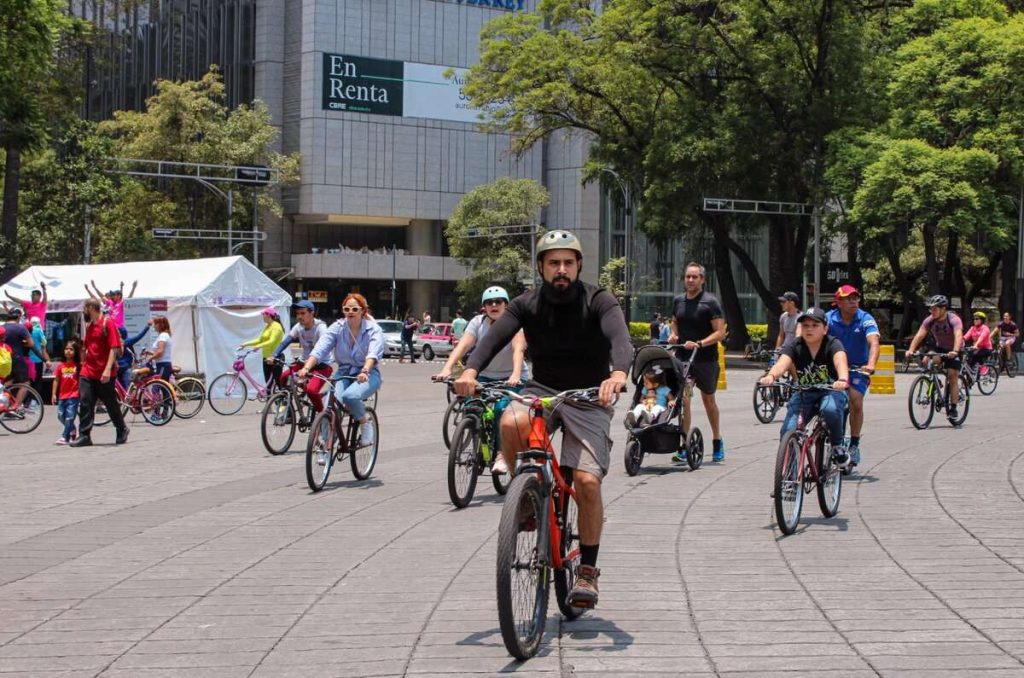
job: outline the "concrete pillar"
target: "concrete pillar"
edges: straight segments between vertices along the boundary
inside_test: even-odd
[[[430,220],[412,220],[407,228],[407,250],[411,255],[430,256],[440,256],[442,252],[442,222]],[[439,311],[441,285],[440,281],[424,280],[409,281],[408,288],[409,297],[402,306],[407,306],[418,319],[424,310],[428,310],[435,321],[440,320]]]

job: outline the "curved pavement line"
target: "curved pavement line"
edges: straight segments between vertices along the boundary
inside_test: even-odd
[[[272,557],[299,542],[321,531],[352,517],[386,503],[422,489],[437,481],[431,481],[419,485],[387,498],[362,507],[317,527],[277,548],[238,571],[206,592],[201,596],[197,596],[196,600],[166,619],[158,626],[150,631],[144,636],[135,641],[131,645],[116,656],[96,673],[99,675],[110,669],[117,661],[129,653],[136,647],[162,629],[169,623],[185,613],[207,597],[234,580],[244,573],[256,567]],[[301,503],[309,503],[324,495],[317,494],[307,502]],[[345,576],[359,565],[347,571]],[[300,617],[305,615],[308,611],[308,607]],[[321,598],[322,594],[316,600]]]
[[[860,496],[860,483],[858,483],[855,493],[856,514],[873,540],[895,566],[911,580],[930,595],[945,608],[966,625],[1011,659],[1024,666],[1024,661],[1009,651],[987,633],[981,629],[960,613],[941,596],[907,569],[882,542],[861,511]],[[908,450],[902,450],[894,453],[870,467],[869,471],[873,471],[885,463],[896,458]],[[955,456],[968,448],[955,449],[951,456]],[[982,442],[988,442],[1001,436],[995,436]],[[972,447],[976,447],[979,441],[972,441]]]
[[[683,588],[687,613],[699,644],[706,660],[715,676],[720,676],[721,672],[706,645],[697,619],[693,609],[691,592],[683,572],[683,567],[680,556],[680,546],[682,539],[682,533],[691,510],[699,499],[713,486],[737,472],[763,460],[763,457],[757,457],[720,475],[705,486],[691,499],[681,517],[674,543],[674,547],[677,573]],[[760,441],[733,448],[737,450],[761,445]]]
[[[47,623],[60,619],[65,613],[78,609],[82,604],[102,595],[127,581],[180,556],[202,547],[235,531],[246,528],[265,520],[315,501],[320,495],[306,496],[303,500],[229,528],[222,532],[184,548],[122,578],[110,585],[82,598],[72,606],[1,643],[1,648],[34,631]],[[47,571],[94,552],[90,551],[76,556],[57,564],[26,576],[22,579]],[[431,483],[424,483],[401,493],[380,501],[379,503],[398,498],[423,487]],[[283,489],[278,486],[244,497],[248,498]],[[216,509],[231,503],[230,501],[203,509],[198,513]],[[348,517],[363,511],[367,507],[362,507],[343,517]]]
[[[980,545],[1004,563],[1024,575],[1024,569],[1005,557],[987,544],[957,518],[952,513],[943,502],[936,486],[936,477],[943,467],[963,452],[977,448],[969,447],[956,452],[935,468],[931,474],[930,481],[931,490],[936,502],[945,515]],[[990,441],[1016,434],[1007,433],[990,439]],[[1024,455],[1023,451],[1017,458]],[[1011,486],[1016,489],[1011,480]],[[1010,465],[1012,468],[1013,461]]]
[[[1014,458],[1008,466],[1007,473],[1007,480],[1011,488],[1020,500],[1024,503],[1024,495],[1013,480],[1013,470],[1016,463],[1022,458],[1024,458],[1024,450]]]

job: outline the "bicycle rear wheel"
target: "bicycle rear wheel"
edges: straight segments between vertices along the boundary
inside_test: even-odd
[[[261,419],[261,435],[263,443],[268,452],[273,455],[281,455],[289,450],[295,436],[299,414],[295,409],[290,391],[278,391],[269,400],[264,409]]]
[[[189,419],[197,415],[202,408],[206,398],[206,389],[204,384],[200,379],[193,377],[185,377],[177,380],[175,387],[177,399],[175,407],[175,415],[182,419]]]
[[[445,449],[449,449],[453,438],[453,434],[455,430],[462,418],[462,413],[464,402],[463,398],[457,398],[450,402],[444,415],[442,426],[442,433],[445,446]]]
[[[831,518],[837,514],[840,502],[843,471],[834,460],[824,440],[819,438],[816,442],[816,458],[819,474],[816,484],[817,495],[820,509],[824,517]]]
[[[502,496],[506,495],[511,484],[513,477],[511,473],[494,473],[492,464],[491,476],[492,484],[496,492]],[[501,453],[500,450],[496,450],[492,453],[496,455]]]
[[[350,464],[354,477],[359,480],[365,480],[369,478],[375,465],[378,455],[380,431],[375,411],[371,408],[367,408],[366,413],[373,428],[374,433],[373,444],[363,447],[358,447],[358,438],[355,442],[356,447],[350,451]]]
[[[479,421],[476,417],[470,416],[464,418],[456,429],[450,446],[447,469],[448,490],[450,499],[456,508],[464,508],[469,504],[473,497],[481,467],[481,454],[480,450],[481,436]]]
[[[966,419],[969,411],[971,398],[969,389],[964,388],[961,384],[959,390],[958,417],[954,418],[948,418],[950,423],[955,427],[962,426]]]
[[[561,500],[562,506],[562,532],[559,546],[563,567],[553,571],[557,605],[563,616],[570,620],[577,618],[584,612],[586,608],[569,605],[568,598],[570,593],[575,585],[577,569],[581,558],[579,538],[578,515],[578,507],[574,498],[567,493]]]
[[[998,384],[999,376],[998,367],[990,364],[986,362],[979,366],[979,375],[977,381],[978,391],[984,395],[991,395],[995,391]],[[980,372],[984,369],[984,373]]]
[[[232,415],[241,410],[247,399],[247,385],[237,373],[229,372],[218,376],[211,382],[208,392],[209,401],[213,410],[219,414],[227,416]]]
[[[782,532],[787,535],[793,534],[798,526],[804,496],[802,475],[801,438],[794,430],[784,436],[778,448],[774,479],[774,501],[777,524]]]
[[[915,428],[920,430],[928,427],[934,415],[934,399],[935,395],[930,378],[922,374],[914,380],[908,393],[908,408],[911,421]]]
[[[308,439],[305,464],[307,484],[314,493],[322,490],[326,483],[335,459],[335,449],[338,442],[333,424],[333,413],[326,409],[317,415],[313,422]]]
[[[8,396],[11,410],[0,414],[0,426],[15,434],[26,434],[35,430],[43,420],[45,407],[42,399],[38,392],[26,384],[18,384],[5,388]],[[15,410],[15,404],[20,398],[21,406]]]
[[[521,660],[529,659],[538,651],[545,627],[549,595],[547,553],[548,544],[541,538],[546,518],[544,500],[537,476],[525,473],[514,478],[503,506],[498,533],[496,586],[499,623],[504,644],[510,655]]]
[[[779,402],[778,395],[773,386],[763,386],[755,382],[753,396],[753,407],[756,418],[762,423],[767,424],[773,421],[779,408]]]
[[[1010,359],[1003,358],[1003,368],[1005,369],[1006,375],[1010,378],[1014,378],[1017,373],[1017,354],[1011,351]]]
[[[138,396],[139,408],[144,419],[153,426],[164,426],[174,417],[175,403],[174,395],[170,384],[162,380],[152,380],[142,385]]]

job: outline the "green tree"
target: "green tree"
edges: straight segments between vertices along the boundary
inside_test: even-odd
[[[550,198],[546,189],[535,181],[528,179],[514,179],[505,177],[476,187],[466,193],[455,208],[447,224],[445,233],[452,256],[471,268],[470,273],[456,284],[462,307],[469,309],[478,308],[481,294],[487,286],[497,284],[506,288],[510,295],[515,296],[522,292],[534,269],[534,263],[530,261],[530,235],[496,235],[492,237],[468,237],[473,229],[536,224],[540,210],[549,204]]]
[[[887,3],[843,3],[815,0],[734,0],[668,3],[645,0],[617,0],[600,15],[573,0],[548,0],[535,15],[507,16],[494,20],[482,31],[481,62],[472,69],[467,88],[474,104],[487,111],[488,125],[518,134],[523,149],[560,130],[584,131],[593,136],[588,173],[593,177],[605,166],[613,167],[640,196],[640,227],[655,240],[701,228],[714,234],[715,272],[734,343],[746,342],[740,302],[732,279],[731,256],[737,256],[768,309],[776,310],[778,289],[794,287],[800,280],[811,231],[809,219],[777,216],[769,219],[770,269],[765,277],[735,236],[733,220],[702,212],[700,199],[706,195],[821,203],[828,134],[874,116],[873,63],[879,28],[890,13]]]
[[[4,151],[4,164],[2,222],[3,249],[11,252],[17,248],[18,232],[18,198],[23,155],[44,145],[47,137],[48,103],[55,95],[59,81],[53,76],[57,63],[55,56],[61,33],[72,24],[64,14],[62,0],[0,0],[0,144]],[[6,280],[15,273],[13,257],[6,256],[0,271],[0,280]]]

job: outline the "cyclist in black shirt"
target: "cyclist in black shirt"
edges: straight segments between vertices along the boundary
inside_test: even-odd
[[[568,601],[577,607],[592,607],[597,603],[599,571],[596,566],[603,520],[601,481],[609,469],[611,442],[609,435],[612,413],[611,402],[625,386],[632,356],[630,337],[621,308],[611,293],[578,280],[582,264],[582,249],[576,236],[564,231],[550,231],[539,240],[536,260],[543,280],[542,286],[516,297],[478,345],[454,389],[462,396],[473,394],[477,375],[522,328],[532,355],[534,380],[525,387],[524,393],[549,394],[564,390],[599,387],[601,406],[579,406],[567,401],[549,416],[549,430],[560,421],[564,428],[560,459],[560,466],[570,472],[579,503],[580,559],[576,582]],[[531,428],[525,407],[515,402],[503,414],[501,422],[502,452],[510,468],[515,468],[516,454],[526,448]]]
[[[726,327],[721,306],[717,298],[703,289],[705,281],[705,267],[698,263],[692,262],[685,267],[684,278],[685,294],[675,297],[673,304],[672,331],[669,340],[670,344],[683,343],[685,349],[676,353],[678,358],[686,360],[694,348],[699,348],[689,372],[700,392],[713,434],[713,462],[724,462],[725,450],[719,423],[719,412],[715,395],[719,375],[718,352],[717,344],[725,338]],[[692,419],[689,394],[685,394],[682,427],[687,433]],[[672,455],[675,462],[686,462],[685,451]]]

